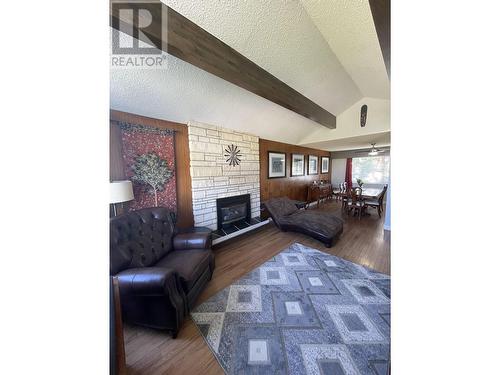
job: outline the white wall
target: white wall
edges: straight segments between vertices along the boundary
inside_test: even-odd
[[[384,133],[390,131],[390,100],[370,98],[365,97],[357,102],[346,110],[337,116],[337,124],[336,129],[330,129],[323,127],[310,132],[301,142],[302,145],[308,145],[315,142],[321,142],[343,138],[355,137],[372,134]],[[360,109],[365,103],[368,107],[366,127],[360,127]]]
[[[346,164],[346,159],[333,159],[332,162],[332,176],[331,181],[334,186],[338,186],[338,184],[343,183],[345,180]]]
[[[391,229],[391,184],[389,180],[388,189],[386,195],[385,220],[384,227],[384,229],[390,231]]]

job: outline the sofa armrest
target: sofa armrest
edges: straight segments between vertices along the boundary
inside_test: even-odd
[[[170,268],[156,267],[147,267],[143,268],[136,268],[124,270],[115,276],[118,278],[120,294],[123,295],[159,296],[168,294],[173,290],[178,290],[177,272]]]
[[[211,237],[211,233],[207,232],[196,232],[194,233],[184,233],[178,234],[174,237],[173,242],[173,246],[175,250],[192,249],[210,249],[212,244]]]

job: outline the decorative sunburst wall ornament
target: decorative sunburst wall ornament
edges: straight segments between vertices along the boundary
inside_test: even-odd
[[[226,147],[224,156],[228,159],[225,160],[233,167],[240,164],[241,160],[240,158],[241,156],[241,152],[238,148],[238,147],[232,144],[231,145]]]

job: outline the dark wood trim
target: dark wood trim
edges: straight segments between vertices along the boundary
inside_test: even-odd
[[[336,129],[336,117],[332,114],[283,82],[223,42],[171,8],[162,3],[161,14],[153,14],[153,23],[158,22],[162,15],[167,18],[167,22],[163,22],[163,26],[167,27],[166,40],[162,36],[161,27],[151,27],[147,30],[141,30],[140,39],[148,38],[156,44],[162,46],[162,50],[195,66],[303,116],[328,128]],[[110,23],[113,28],[118,29],[119,20],[118,11],[115,7],[110,6]],[[134,36],[133,27],[126,27],[128,34]]]
[[[308,161],[307,162],[307,167],[308,175],[314,176],[320,174],[321,169],[320,171],[319,161],[320,159],[318,155],[310,154],[307,157]],[[311,173],[310,170],[310,165],[309,161],[311,156],[316,157],[317,159],[317,172],[315,173]]]
[[[170,121],[158,119],[153,118],[135,114],[111,109],[110,112],[110,121],[121,121],[125,122],[134,123],[147,126],[151,126],[164,129],[171,129],[180,133],[187,132],[187,125],[185,124]]]
[[[269,179],[273,179],[286,178],[287,174],[286,168],[287,162],[287,154],[283,152],[279,151],[274,151],[268,150],[267,155],[267,178]],[[281,176],[271,177],[269,173],[270,165],[269,166],[270,160],[270,154],[272,153],[279,154],[283,154],[284,156],[284,163],[285,161],[284,168],[284,176]]]
[[[116,375],[126,375],[126,361],[125,342],[124,337],[123,322],[121,310],[121,306],[119,288],[118,277],[114,276],[112,279],[112,284],[113,292],[112,290],[114,317],[114,326],[115,340],[114,344],[115,348],[115,363]]]
[[[391,5],[390,0],[370,0],[369,3],[377,34],[379,42],[382,52],[388,76],[390,77],[390,66],[391,44]]]
[[[117,128],[115,122],[121,121],[160,128],[175,130],[175,163],[177,186],[177,223],[178,227],[183,228],[194,226],[190,169],[188,130],[187,125],[179,123],[147,117],[115,110],[110,110],[111,129],[110,146],[110,179],[114,176],[120,176],[122,180],[125,176],[121,150],[121,139],[113,128]],[[120,151],[116,151],[117,147],[120,147]]]
[[[110,182],[115,181],[122,180],[126,179],[123,162],[122,153],[123,155],[122,149],[121,134],[120,129],[116,126],[110,126]]]
[[[290,177],[298,177],[303,176],[305,175],[306,165],[306,158],[305,154],[295,153],[291,153],[290,160]],[[303,169],[302,174],[293,174],[293,159],[295,155],[300,156],[298,155],[303,156]]]

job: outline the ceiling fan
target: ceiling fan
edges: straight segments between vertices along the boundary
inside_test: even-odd
[[[387,150],[375,148],[376,143],[371,143],[371,147],[372,146],[368,153],[369,156],[375,156],[386,151]],[[367,151],[368,150],[364,150],[360,151],[355,152],[357,153],[366,153]]]

